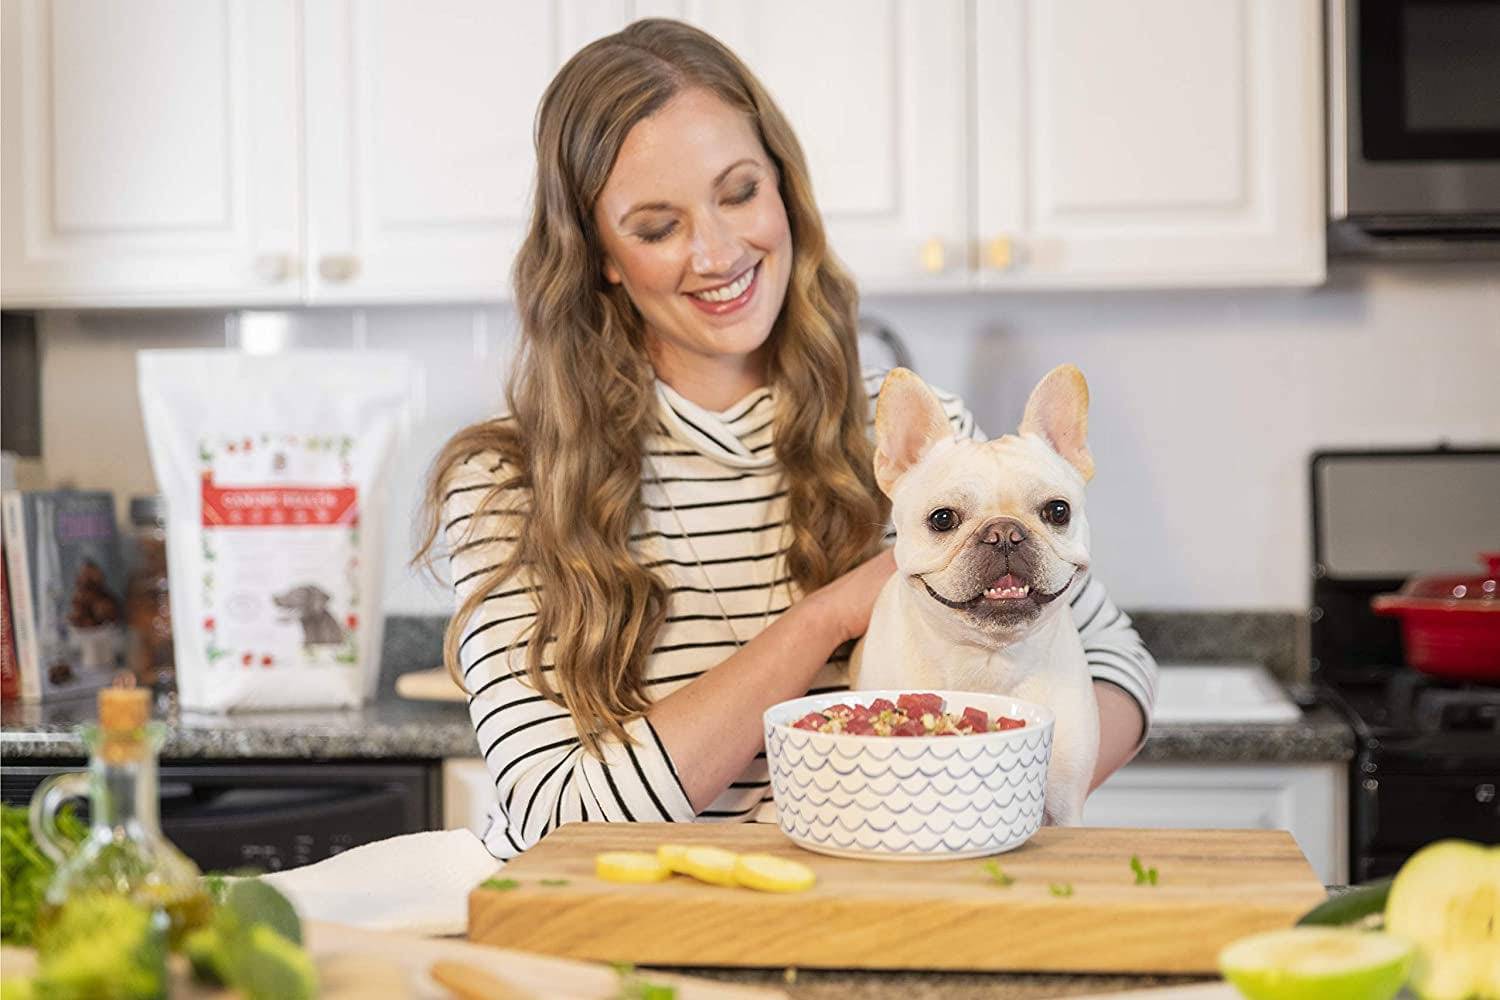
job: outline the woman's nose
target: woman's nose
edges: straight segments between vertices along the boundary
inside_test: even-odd
[[[701,275],[712,275],[725,274],[732,270],[741,257],[739,242],[727,220],[714,212],[695,226],[692,244],[692,266],[695,272]]]

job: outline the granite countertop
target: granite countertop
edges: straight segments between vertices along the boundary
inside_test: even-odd
[[[170,708],[159,716],[168,724],[168,736],[161,750],[161,759],[390,759],[427,760],[478,756],[475,735],[463,703],[410,701],[385,692],[373,702],[359,709],[241,713],[218,715],[180,713]],[[1287,723],[1181,724],[1154,726],[1137,760],[1145,762],[1252,762],[1256,763],[1341,762],[1353,757],[1353,732],[1331,710],[1319,707],[1306,712],[1300,721]],[[94,706],[90,698],[37,706],[8,703],[0,715],[0,752],[8,759],[81,758],[85,755],[75,727],[93,718]]]
[[[168,735],[160,751],[161,759],[390,759],[427,760],[478,756],[476,738],[465,704],[412,701],[384,693],[374,701],[358,709],[240,712],[224,715],[179,712],[169,704],[157,714],[168,726]],[[86,755],[75,728],[95,716],[93,699],[79,699],[41,705],[6,704],[0,715],[0,752],[7,758],[79,758]]]
[[[418,702],[398,698],[393,688],[399,673],[440,664],[445,618],[395,615],[387,617],[381,659],[383,669],[376,700],[358,709],[188,715],[167,704],[156,714],[168,724],[169,734],[161,752],[162,759],[387,759],[424,760],[478,756],[478,746],[464,703]],[[1315,706],[1290,723],[1156,724],[1137,759],[1143,762],[1256,763],[1341,762],[1353,757],[1355,736],[1332,710]],[[1136,613],[1132,615],[1143,639],[1162,663],[1246,660],[1264,663],[1277,676],[1287,681],[1293,674],[1295,617],[1284,613]],[[38,705],[5,704],[0,714],[0,754],[7,758],[78,759],[86,755],[74,729],[94,716],[93,698]]]

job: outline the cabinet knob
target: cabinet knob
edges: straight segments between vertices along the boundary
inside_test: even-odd
[[[282,254],[269,254],[258,257],[253,265],[256,273],[265,283],[279,283],[288,279],[293,270],[293,261],[290,255]]]
[[[1016,263],[1014,241],[1008,236],[998,236],[987,243],[985,247],[985,262],[988,267],[997,270],[1008,270]]]
[[[942,272],[945,268],[945,250],[942,240],[936,236],[923,243],[921,250],[921,262],[924,270],[934,274]]]
[[[349,281],[356,277],[359,271],[359,258],[349,255],[329,255],[321,258],[319,262],[319,274],[325,281],[340,283]]]

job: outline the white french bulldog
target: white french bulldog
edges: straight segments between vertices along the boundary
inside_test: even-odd
[[[1094,469],[1086,443],[1088,388],[1079,368],[1063,364],[1046,375],[1030,395],[1018,433],[986,442],[956,438],[938,399],[914,373],[898,367],[886,376],[877,403],[875,472],[880,489],[891,499],[897,570],[878,596],[867,632],[850,657],[852,689],[947,689],[1008,694],[1048,706],[1057,714],[1045,798],[1048,823],[1079,825],[1098,751],[1098,713],[1090,674],[1066,594],[1087,569],[1089,532],[1084,512],[1084,488]]]

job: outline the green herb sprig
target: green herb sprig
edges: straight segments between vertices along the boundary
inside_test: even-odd
[[[1058,897],[1071,897],[1074,893],[1074,889],[1072,884],[1067,882],[1061,883],[1053,883],[1049,884],[1049,889],[1052,895]]]
[[[1130,861],[1130,865],[1135,877],[1135,886],[1145,885],[1156,886],[1158,882],[1158,871],[1156,867],[1146,868],[1138,856],[1133,855]]]
[[[520,882],[514,879],[508,878],[496,878],[492,877],[481,883],[481,888],[503,891],[513,890],[520,886]]]
[[[614,963],[613,967],[620,978],[619,991],[616,995],[617,1000],[676,1000],[678,991],[675,987],[651,982],[638,975],[630,963]]]
[[[990,877],[995,884],[1003,887],[1007,887],[1013,884],[1015,880],[1004,872],[997,861],[991,860],[983,864],[982,868]]]

